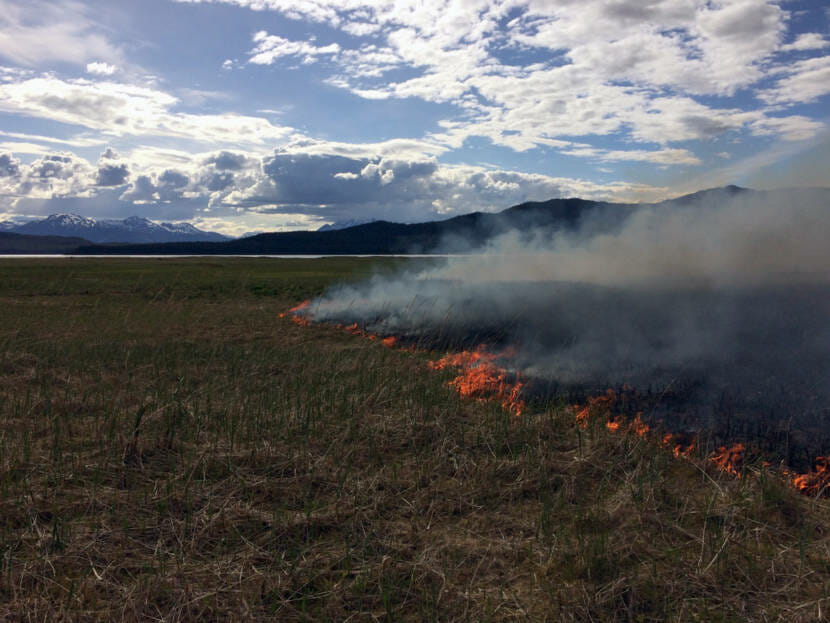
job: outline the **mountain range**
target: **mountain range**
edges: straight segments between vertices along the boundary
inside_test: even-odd
[[[490,239],[505,232],[515,231],[529,238],[541,233],[574,229],[589,218],[594,231],[613,231],[639,207],[646,205],[667,206],[704,202],[711,205],[721,204],[742,193],[763,196],[764,192],[728,186],[699,192],[656,204],[631,204],[604,202],[575,198],[552,199],[547,201],[522,203],[497,213],[474,212],[444,220],[410,224],[376,221],[335,230],[301,231],[268,233],[222,242],[182,242],[148,245],[95,245],[78,248],[78,254],[204,254],[227,255],[360,255],[462,253],[481,247]]]
[[[188,223],[157,223],[145,218],[134,216],[121,220],[98,220],[73,214],[53,214],[43,219],[31,221],[21,224],[6,222],[0,223],[0,231],[35,236],[56,236],[80,238],[91,243],[159,243],[189,241],[221,241],[231,239],[221,234],[201,230]]]
[[[135,217],[121,221],[96,221],[69,215],[56,215],[40,221],[38,229],[31,223],[13,228],[14,233],[34,232],[50,235],[59,231],[89,240],[62,244],[58,251],[53,238],[39,253],[72,253],[86,255],[119,254],[175,255],[179,254],[242,255],[366,255],[467,252],[480,247],[495,236],[512,231],[530,239],[534,236],[562,230],[574,230],[589,220],[593,232],[614,231],[636,210],[645,206],[660,208],[701,205],[715,206],[724,205],[738,195],[753,199],[783,202],[799,202],[802,193],[812,201],[816,198],[830,206],[830,189],[798,189],[771,191],[759,191],[731,186],[702,191],[654,204],[626,204],[571,198],[522,203],[497,213],[474,212],[444,220],[410,224],[376,221],[339,228],[326,227],[319,230],[265,233],[230,240],[218,234],[200,231],[190,225],[157,224]],[[137,237],[149,235],[148,230],[175,239],[167,242],[128,241],[123,232],[130,232]],[[14,241],[17,247],[28,246],[26,251],[4,250],[6,234],[0,234],[0,253],[35,253],[35,242]],[[47,224],[67,223],[67,227],[48,229]],[[120,242],[105,242],[105,235]]]

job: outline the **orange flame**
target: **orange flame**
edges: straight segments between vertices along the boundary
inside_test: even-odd
[[[737,443],[729,447],[722,446],[708,459],[720,470],[734,475],[740,477],[741,475],[746,448],[743,443]]]
[[[827,491],[830,486],[830,456],[819,456],[815,460],[816,470],[795,476],[792,481],[793,486],[802,493],[809,495],[816,496]]]
[[[502,406],[515,415],[520,415],[527,405],[520,397],[524,384],[519,381],[510,381],[506,370],[496,365],[495,361],[512,357],[516,351],[507,349],[499,353],[488,353],[485,345],[480,345],[476,350],[450,354],[428,364],[433,369],[439,370],[451,367],[459,368],[461,373],[449,382],[462,396],[483,399],[493,399],[499,401]]]
[[[580,407],[578,404],[573,407],[577,411],[575,417],[578,424],[583,429],[587,427],[588,421],[591,417],[600,415],[607,416],[617,399],[617,393],[612,389],[608,389],[605,394],[588,398],[587,405]]]
[[[648,434],[650,430],[650,426],[642,421],[642,413],[638,412],[636,416],[631,425],[631,430],[641,437],[645,438]]]
[[[310,321],[303,315],[298,313],[307,308],[310,304],[312,300],[306,300],[284,312],[279,314],[279,318],[284,318],[290,314],[291,316],[291,320],[296,324],[300,326],[310,326]]]
[[[618,417],[611,420],[608,420],[605,425],[608,430],[612,432],[620,432],[620,430],[625,421],[622,417]]]
[[[525,384],[518,380],[510,381],[506,370],[496,365],[497,360],[513,357],[516,352],[511,348],[498,353],[487,352],[485,345],[481,345],[475,350],[446,355],[437,361],[427,362],[430,368],[439,370],[451,367],[460,368],[460,374],[449,383],[464,397],[498,400],[505,409],[519,416],[527,406],[520,397]],[[602,415],[609,418],[604,425],[610,432],[630,431],[646,439],[652,429],[642,419],[642,413],[638,412],[632,422],[626,426],[626,419],[621,416],[611,418],[611,411],[620,396],[612,389],[608,389],[605,394],[589,398],[585,406],[574,405],[576,421],[583,428],[587,427],[589,418]],[[780,472],[798,491],[807,495],[817,496],[830,491],[830,456],[817,457],[815,470],[804,474],[794,474],[785,468]],[[745,444],[737,443],[729,447],[721,446],[708,460],[720,470],[741,477],[746,450]],[[662,445],[671,449],[674,457],[690,457],[696,446],[695,435],[668,433],[662,439]],[[311,324],[306,316],[299,313],[308,307],[312,301],[306,300],[280,314],[281,319],[291,314],[291,320],[302,327]],[[356,322],[348,326],[336,325],[351,334],[378,340],[378,335],[362,330]],[[390,336],[382,339],[381,343],[390,348],[401,348],[398,338]],[[414,351],[414,347],[409,346],[403,349]],[[624,387],[623,392],[631,390]]]
[[[662,441],[662,445],[671,448],[673,455],[677,458],[691,456],[696,446],[696,439],[694,435],[672,434],[667,432]]]
[[[310,299],[304,301],[284,312],[279,314],[280,319],[281,318],[285,317],[289,314],[296,314],[301,311],[307,308],[310,305],[311,301]]]

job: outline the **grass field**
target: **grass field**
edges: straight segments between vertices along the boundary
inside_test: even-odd
[[[393,350],[327,326],[300,327],[278,314],[335,282],[393,268],[405,260],[342,259],[82,259],[0,260],[0,621],[91,620],[464,621],[817,621],[830,613],[830,503],[799,495],[759,468],[747,467],[756,477],[734,478],[703,464],[682,460],[634,435],[610,434],[600,422],[580,430],[571,411],[560,405],[533,405],[519,418],[493,404],[463,400],[447,384],[453,373],[428,369],[429,354]]]

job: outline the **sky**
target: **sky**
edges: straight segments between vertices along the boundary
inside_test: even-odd
[[[830,6],[823,0],[115,0],[0,0],[0,220],[22,221],[55,213],[74,213],[95,218],[121,218],[136,215],[160,221],[185,221],[225,234],[316,228],[326,223],[374,219],[414,223],[476,211],[497,211],[524,201],[574,196],[615,201],[652,201],[729,183],[759,188],[830,184]]]

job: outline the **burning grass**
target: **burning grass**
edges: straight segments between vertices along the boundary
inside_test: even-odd
[[[317,294],[331,281],[365,275],[378,265],[374,260],[79,260],[0,263],[0,501],[0,620],[379,620],[686,621],[690,620],[815,621],[826,616],[830,582],[828,501],[799,495],[752,460],[742,466],[753,478],[734,478],[708,464],[674,460],[673,449],[633,433],[610,432],[600,415],[612,401],[597,402],[583,429],[569,402],[530,403],[518,418],[496,402],[462,398],[452,383],[464,366],[430,370],[426,354],[385,347],[382,340],[358,339],[331,326],[298,326],[278,313]],[[619,392],[613,403],[622,429],[632,425],[637,407]],[[804,484],[821,488],[825,463]]]
[[[516,375],[510,375],[506,369],[499,366],[498,362],[511,359],[513,355],[510,351],[488,352],[486,345],[480,345],[476,350],[447,354],[438,360],[429,362],[431,368],[437,370],[452,368],[457,370],[458,374],[450,381],[450,385],[455,388],[462,397],[475,398],[497,401],[506,411],[520,416],[526,407],[525,401],[521,399],[522,389],[524,385]]]

